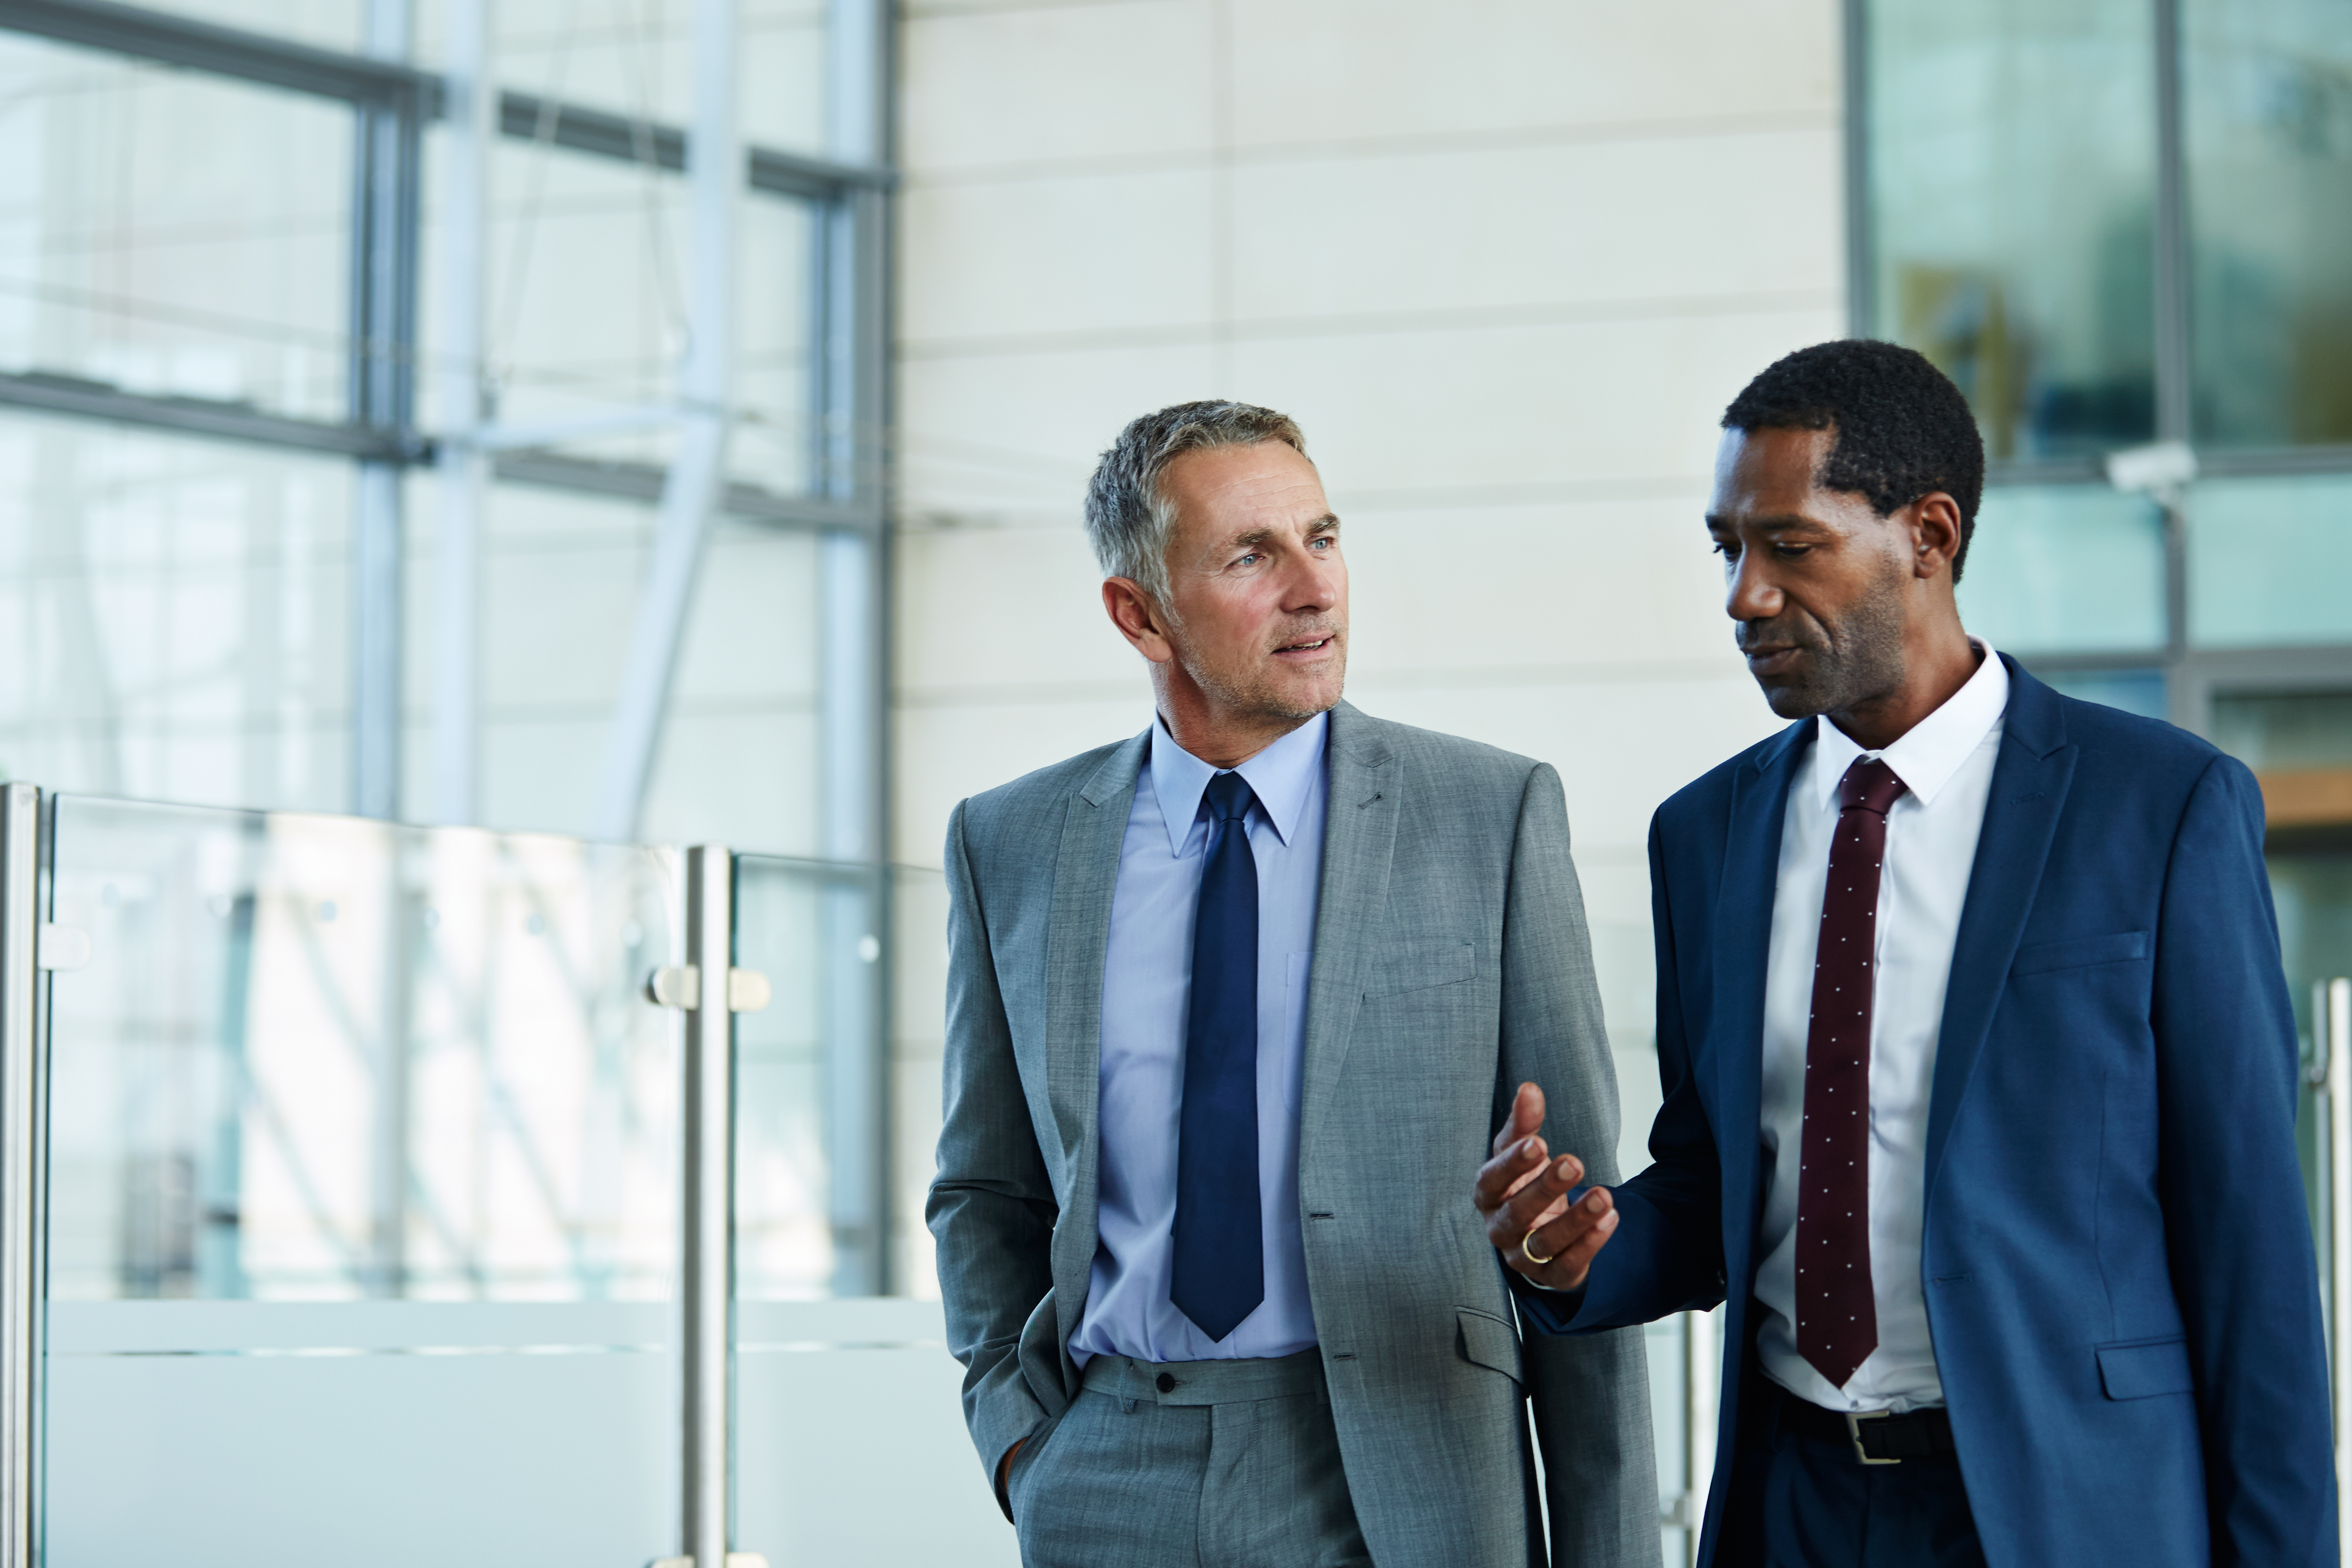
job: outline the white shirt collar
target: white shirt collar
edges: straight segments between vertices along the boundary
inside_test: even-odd
[[[1986,737],[1999,728],[2005,713],[2010,682],[2003,662],[1989,644],[1969,638],[1984,656],[1975,674],[1948,700],[1882,752],[1869,754],[1824,715],[1818,718],[1813,783],[1818,809],[1829,808],[1840,781],[1855,758],[1874,754],[1885,761],[1923,806],[1929,805]]]
[[[1248,783],[1263,812],[1283,844],[1287,847],[1314,786],[1320,777],[1328,730],[1328,714],[1318,715],[1233,769]],[[1152,786],[1169,835],[1171,856],[1181,857],[1209,783],[1221,771],[1188,752],[1171,738],[1163,721],[1155,716],[1150,755]]]

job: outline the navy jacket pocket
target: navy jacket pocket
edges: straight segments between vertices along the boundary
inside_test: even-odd
[[[2140,960],[2148,956],[2148,932],[2129,931],[2078,938],[2025,947],[2019,952],[2011,969],[2012,976],[2105,963]]]
[[[1390,945],[1375,950],[1364,994],[1368,996],[1388,995],[1471,980],[1475,972],[1475,948],[1467,941],[1421,941]]]
[[[2185,1338],[2162,1341],[2118,1343],[2095,1347],[2104,1389],[2110,1400],[2127,1400],[2192,1392],[2193,1384]]]
[[[1457,1349],[1465,1360],[1504,1373],[1514,1381],[1523,1383],[1519,1338],[1514,1326],[1493,1315],[1469,1309],[1457,1309]]]

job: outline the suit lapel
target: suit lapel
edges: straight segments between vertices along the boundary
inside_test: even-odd
[[[2005,658],[2011,683],[2002,737],[1949,969],[1945,1008],[1939,1030],[1926,1142],[1926,1199],[1932,1203],[1944,1149],[1970,1080],[2027,919],[2069,789],[2079,749],[2067,743],[2060,698]]]
[[[1066,1344],[1085,1302],[1087,1277],[1097,1247],[1100,1018],[1108,928],[1125,831],[1150,733],[1148,730],[1115,750],[1068,800],[1057,851],[1047,937],[1045,1014],[1046,1093],[1060,1144],[1058,1167],[1069,1173],[1065,1221],[1056,1227],[1053,1260],[1061,1342]]]
[[[1727,1270],[1736,1291],[1744,1292],[1751,1247],[1760,1150],[1760,1091],[1763,1013],[1780,855],[1790,791],[1813,741],[1813,721],[1791,725],[1735,773],[1726,856],[1714,923],[1713,1027],[1707,1032],[1714,1047],[1719,1129],[1735,1145],[1722,1151]]]
[[[1393,756],[1366,717],[1344,702],[1331,711],[1327,746],[1327,816],[1305,1034],[1301,1110],[1301,1146],[1306,1148],[1336,1091],[1366,981],[1364,967],[1386,921],[1387,889],[1403,787]]]

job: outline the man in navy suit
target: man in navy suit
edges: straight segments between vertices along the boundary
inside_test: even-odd
[[[1663,1099],[1646,1170],[1614,1188],[1579,1189],[1581,1163],[1545,1145],[1540,1089],[1522,1086],[1478,1177],[1477,1202],[1534,1326],[1579,1334],[1727,1303],[1718,1450],[1699,1561],[1790,1568],[2335,1563],[2338,1552],[2328,1394],[2315,1263],[2293,1138],[2298,1053],[2263,867],[2262,800],[2247,769],[2180,729],[2060,696],[1964,631],[1954,597],[1982,486],[1982,445],[1961,394],[1919,355],[1882,342],[1837,342],[1798,352],[1764,371],[1728,408],[1707,526],[1724,562],[1739,648],[1785,730],[1687,785],[1656,812],[1650,837]]]

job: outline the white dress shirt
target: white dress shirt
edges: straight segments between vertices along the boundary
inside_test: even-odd
[[[1286,1356],[1318,1343],[1307,1291],[1298,1199],[1297,1152],[1306,1003],[1318,898],[1328,789],[1325,758],[1328,716],[1318,715],[1236,768],[1257,799],[1244,818],[1258,879],[1258,1138],[1265,1299],[1223,1342],[1213,1342],[1171,1303],[1172,1241],[1194,922],[1210,835],[1204,792],[1218,770],[1185,752],[1157,723],[1131,804],[1113,900],[1101,999],[1097,1244],[1086,1306],[1068,1350],[1079,1364],[1102,1352],[1154,1362]]]
[[[1784,820],[1771,927],[1762,1039],[1761,1133],[1769,1170],[1754,1295],[1764,1308],[1758,1349],[1764,1373],[1790,1392],[1833,1411],[1904,1411],[1944,1403],[1920,1280],[1926,1141],[1930,1095],[1950,964],[2000,745],[2010,680],[1999,658],[1983,643],[1978,672],[1945,703],[1883,752],[1866,753],[1825,716],[1790,790]],[[1815,955],[1842,777],[1857,757],[1880,757],[1907,786],[1889,811],[1875,924],[1870,1092],[1869,1242],[1878,1343],[1843,1389],[1835,1388],[1799,1353],[1795,1324],[1794,1255],[1803,1084]]]

